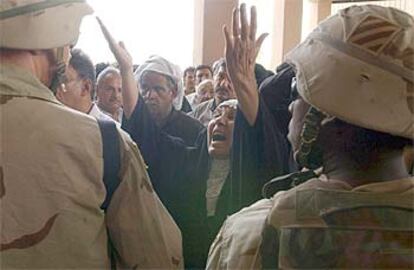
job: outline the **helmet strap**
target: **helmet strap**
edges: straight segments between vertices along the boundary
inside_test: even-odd
[[[301,134],[299,150],[295,154],[295,158],[299,165],[312,170],[322,167],[322,150],[316,143],[319,135],[322,122],[327,116],[312,106],[307,113],[304,120],[304,125]]]

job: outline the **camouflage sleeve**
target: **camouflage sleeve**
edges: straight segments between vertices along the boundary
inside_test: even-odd
[[[210,249],[209,257],[207,263],[207,269],[261,269],[261,264],[260,244],[262,239],[262,232],[265,225],[268,214],[272,206],[271,200],[267,199],[263,199],[248,207],[244,208],[237,213],[227,218],[213,244]]]
[[[135,143],[134,144],[127,134],[122,132],[121,148],[123,145],[125,149],[121,149],[122,157],[121,178],[121,182],[114,194],[107,211],[106,222],[108,229],[110,239],[115,250],[116,261],[119,268],[147,269],[148,268],[171,269],[178,269],[183,268],[182,245],[181,232],[164,206],[158,197],[153,188],[146,170],[146,166]]]
[[[215,239],[210,247],[206,267],[206,269],[220,269],[220,259],[222,251],[223,243],[223,232],[225,229],[226,225],[226,221],[225,221]]]

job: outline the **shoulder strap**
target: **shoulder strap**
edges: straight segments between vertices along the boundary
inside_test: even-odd
[[[104,174],[103,179],[104,183],[107,193],[104,201],[101,206],[101,209],[106,210],[111,200],[113,194],[120,182],[119,180],[120,162],[120,151],[119,136],[118,131],[116,125],[113,121],[103,120],[97,119],[101,134],[102,138],[103,153],[104,165]]]

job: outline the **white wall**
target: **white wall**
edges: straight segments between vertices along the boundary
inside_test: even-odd
[[[94,8],[95,12],[94,16],[89,16],[82,22],[80,38],[76,47],[83,49],[89,55],[95,63],[103,61],[115,61],[111,53],[108,48],[94,17],[99,15],[116,39],[124,41],[136,64],[142,63],[148,57],[153,54],[158,54],[179,65],[183,69],[193,63],[193,17],[194,15],[193,0],[88,0],[88,3]]]

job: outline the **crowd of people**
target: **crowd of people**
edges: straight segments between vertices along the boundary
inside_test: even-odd
[[[86,53],[75,47],[82,18],[94,12],[85,1],[2,0],[0,4],[0,100],[2,132],[0,175],[0,202],[1,230],[0,264],[2,269],[28,268],[137,269],[282,269],[303,268],[318,269],[353,268],[362,269],[387,268],[410,269],[414,268],[414,179],[413,175],[414,103],[414,18],[400,10],[371,5],[349,7],[324,21],[300,44],[286,55],[285,61],[272,72],[255,62],[266,34],[257,35],[257,16],[255,6],[248,12],[245,3],[233,10],[231,27],[224,26],[225,53],[218,61],[188,67],[182,73],[178,66],[161,56],[154,55],[136,66],[122,41],[118,42],[98,17],[97,21],[117,64],[94,63]]]

